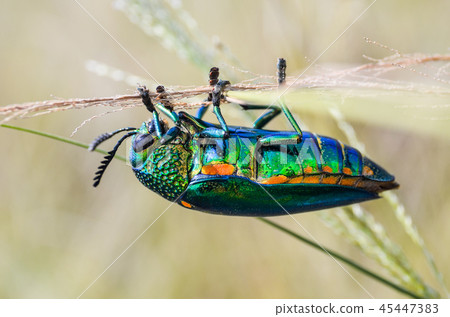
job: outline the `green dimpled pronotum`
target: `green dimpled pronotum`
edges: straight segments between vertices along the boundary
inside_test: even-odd
[[[171,201],[173,201],[182,194],[185,189],[187,188],[189,181],[187,170],[190,163],[190,157],[189,152],[183,150],[183,145],[169,145],[157,148],[146,158],[143,164],[138,164],[139,168],[133,168],[136,176],[142,184],[153,191],[157,192],[163,197]],[[136,157],[135,153],[131,153],[130,157]],[[137,161],[132,161],[132,165],[137,163]]]

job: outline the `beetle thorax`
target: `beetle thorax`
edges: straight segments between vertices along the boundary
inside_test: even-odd
[[[184,148],[182,144],[170,144],[157,147],[149,151],[148,156],[143,164],[137,166],[132,163],[134,172],[141,183],[152,191],[156,192],[166,199],[173,201],[179,197],[187,187],[189,182],[189,166],[191,166],[191,153]]]

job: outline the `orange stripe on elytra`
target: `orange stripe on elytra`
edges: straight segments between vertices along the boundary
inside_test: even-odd
[[[321,175],[313,175],[309,176],[305,176],[303,180],[303,183],[307,183],[316,184],[320,183]]]
[[[215,175],[217,174],[217,170],[215,169],[213,165],[207,165],[202,167],[202,174],[211,175]]]
[[[265,179],[260,182],[262,184],[281,184],[287,182],[288,178],[286,176],[282,175],[276,175],[278,176],[273,176],[269,178]]]
[[[291,184],[295,184],[302,183],[304,177],[302,176],[298,177],[296,177],[289,180],[288,183]]]
[[[192,208],[192,205],[182,200],[181,203],[184,207],[188,208]]]
[[[308,174],[312,173],[313,170],[311,166],[307,166],[304,170],[305,175],[306,174]]]
[[[321,184],[337,184],[338,180],[339,180],[340,176],[325,176],[322,180]]]
[[[234,173],[235,168],[233,165],[229,164],[217,164],[213,166],[217,167],[216,168],[216,171],[217,169],[219,175],[230,175]]]
[[[346,167],[343,168],[343,173],[349,175],[351,175],[352,174],[352,170],[350,168]]]
[[[332,168],[330,166],[326,166],[326,165],[322,167],[322,169],[324,172],[331,173],[333,172]]]
[[[206,165],[202,167],[202,174],[209,175],[230,175],[234,173],[235,168],[233,165],[229,164],[216,164],[212,165]]]
[[[339,184],[339,185],[348,186],[354,186],[356,182],[359,179],[355,177],[344,177]]]
[[[368,166],[364,166],[363,171],[363,175],[366,176],[370,176],[374,175],[374,174],[373,170],[369,167]]]

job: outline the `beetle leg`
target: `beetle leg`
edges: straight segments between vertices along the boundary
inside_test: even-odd
[[[302,135],[302,131],[297,122],[290,111],[282,100],[278,103],[282,106],[281,107],[277,105],[253,105],[247,104],[240,100],[228,97],[226,97],[226,101],[236,103],[239,105],[245,110],[259,110],[268,109],[268,111],[264,113],[254,122],[253,127],[257,129],[261,129],[279,114],[280,114],[282,110],[284,114],[287,118],[291,125],[297,133],[301,141]]]
[[[158,94],[156,98],[157,103],[156,103],[155,107],[158,109],[173,121],[177,126],[180,124],[178,114],[173,110],[174,108],[172,104],[170,102],[167,97],[167,94],[165,90],[165,86],[160,85],[156,87],[156,93]]]
[[[268,111],[264,113],[256,119],[256,120],[253,125],[253,127],[257,129],[261,129],[273,119],[281,112],[280,108],[277,106],[270,106],[265,108],[269,110]]]
[[[159,115],[156,110],[153,104],[149,95],[149,90],[144,86],[139,86],[137,89],[141,97],[142,101],[146,107],[148,111],[152,112],[153,119],[152,121],[156,132],[158,137],[161,138],[162,136],[162,130],[161,125],[159,119]]]
[[[283,58],[278,58],[277,65],[277,71],[278,85],[280,86],[284,84],[285,84],[286,74],[286,69],[287,65],[286,64],[286,60]]]
[[[226,97],[226,101],[236,103],[239,105],[245,110],[259,110],[268,109],[268,111],[264,113],[254,122],[253,127],[257,129],[261,129],[279,114],[283,111],[283,112],[294,129],[297,133],[301,141],[302,135],[302,131],[295,119],[290,111],[284,103],[284,102],[280,101],[281,107],[277,105],[253,105],[247,104],[240,100],[228,97]]]
[[[220,110],[220,102],[222,95],[222,93],[226,85],[229,85],[230,83],[229,81],[225,81],[219,80],[217,84],[215,86],[212,92],[212,102],[214,107],[213,111],[217,118],[224,132],[224,137],[228,137],[229,133],[229,130]]]
[[[160,103],[158,103],[154,106],[158,109],[168,117],[177,125],[179,125],[180,124],[178,115],[175,111],[168,109],[162,104]]]
[[[167,132],[162,138],[160,142],[162,143],[160,144],[165,144],[170,142],[176,138],[179,134],[181,131],[181,129],[177,126],[175,126],[173,127],[167,131]]]
[[[226,101],[236,103],[239,105],[245,110],[259,110],[268,109],[268,111],[264,113],[254,122],[253,127],[257,129],[261,129],[279,114],[280,114],[282,110],[284,114],[287,118],[291,125],[297,133],[301,141],[302,135],[302,131],[297,122],[290,111],[282,100],[278,103],[282,106],[275,105],[253,105],[247,104],[240,100],[228,97],[226,97]]]
[[[281,108],[277,105],[258,105],[248,104],[241,100],[226,96],[225,99],[228,102],[237,104],[244,110],[269,110],[264,113],[259,117],[256,120],[253,124],[253,128],[258,129],[263,129],[265,125],[266,125],[274,118],[281,113]]]
[[[202,119],[205,114],[207,111],[209,107],[209,104],[203,104],[198,110],[196,114],[196,118],[201,119]]]
[[[225,131],[221,129],[213,128],[210,127],[205,129],[200,132],[197,133],[197,135],[201,138],[226,138]]]
[[[276,135],[267,136],[265,137],[261,137],[258,141],[258,142],[261,146],[280,145],[297,144],[301,142],[301,138],[298,134],[286,133],[284,134],[281,132]]]
[[[212,88],[213,87],[218,83],[219,79],[218,80],[219,74],[219,68],[217,67],[213,67],[210,69],[209,78],[209,84]],[[209,104],[203,104],[199,109],[196,114],[196,118],[201,119],[202,119],[209,107]],[[212,95],[211,91],[208,95],[207,99],[204,101],[208,102],[212,102]]]
[[[281,112],[280,107],[281,109],[293,128],[297,132],[300,143],[302,136],[302,131],[292,114],[283,101],[281,99],[282,95],[281,93],[279,100],[278,105],[271,104],[267,106],[261,105],[249,105],[244,102],[231,98],[227,97],[226,100],[232,102],[239,104],[244,110],[255,110],[268,109],[268,111],[264,113],[254,122],[253,127],[259,129],[261,129]],[[286,76],[286,60],[282,58],[279,58],[277,64],[277,72],[278,84],[280,88],[285,84]]]
[[[157,135],[160,139],[163,136],[162,129],[159,118],[159,115],[157,111],[154,111],[152,112],[153,118],[152,122],[156,132]]]
[[[292,114],[282,99],[282,95],[288,90],[286,89],[280,94],[279,101],[280,99],[279,104],[281,104],[281,107],[283,112],[294,129],[298,134],[301,141],[302,135],[302,131],[299,126]],[[277,75],[279,88],[285,85],[286,75],[286,60],[283,58],[279,58],[277,62]]]
[[[285,103],[281,100],[280,101],[281,107],[283,112],[294,129],[298,134],[301,140],[303,134],[302,131],[297,122],[290,111],[287,107]]]
[[[151,100],[149,94],[149,90],[145,87],[147,86],[138,86],[137,89],[142,100],[142,101],[146,107],[149,112],[153,113],[155,110],[154,106]]]

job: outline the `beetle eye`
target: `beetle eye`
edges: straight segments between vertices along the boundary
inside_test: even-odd
[[[138,134],[135,139],[133,143],[133,150],[136,152],[140,152],[146,149],[151,146],[154,142],[154,137],[150,134]]]

